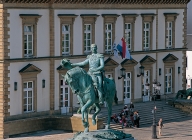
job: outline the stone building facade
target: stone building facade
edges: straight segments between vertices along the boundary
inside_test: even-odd
[[[152,86],[153,79],[157,79],[161,84],[161,94],[171,94],[186,88],[186,59],[187,21],[187,3],[191,0],[155,0],[151,1],[139,0],[121,0],[117,1],[111,0],[42,0],[0,0],[0,31],[1,35],[0,40],[0,75],[1,80],[0,85],[0,137],[5,138],[10,136],[16,134],[48,129],[66,129],[59,124],[63,124],[63,115],[58,115],[61,114],[71,112],[73,108],[78,106],[76,96],[73,95],[68,86],[62,79],[61,74],[65,74],[67,70],[60,68],[60,59],[66,58],[73,62],[79,62],[86,59],[86,55],[90,53],[90,44],[95,43],[98,45],[98,52],[104,54],[105,58],[105,73],[107,77],[113,77],[116,82],[118,102],[126,104],[131,102],[150,101],[150,95],[153,91]],[[123,36],[126,40],[127,46],[130,50],[133,60],[124,60],[111,55],[114,42],[118,43]],[[120,70],[122,67],[126,69],[124,78],[119,79],[120,75]],[[139,69],[140,66],[144,66],[144,75],[140,76]],[[150,92],[146,92],[145,87],[146,82],[150,83]],[[67,121],[65,127],[69,127],[69,121]]]
[[[192,1],[190,1],[187,5],[187,14],[188,12],[187,17],[187,47],[188,49],[186,55],[186,62],[187,60],[186,65],[186,88],[189,89],[187,88],[192,88],[192,66],[190,64],[190,60],[192,60],[192,14],[191,16],[192,10]]]

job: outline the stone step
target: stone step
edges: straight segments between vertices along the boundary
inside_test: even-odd
[[[156,108],[157,106],[156,117],[156,121],[160,120],[159,119],[159,118],[163,118],[163,121],[168,121],[176,119],[185,118],[187,115],[187,113],[185,113],[165,103],[167,102],[163,101],[156,101],[155,104]],[[136,107],[133,109],[139,111],[139,114],[141,118],[140,123],[142,125],[148,124],[152,124],[153,118],[152,110],[154,107],[154,102],[146,102],[142,103],[135,103],[134,106]],[[99,118],[104,118],[106,121],[108,116],[107,108],[102,108],[101,112],[98,115]],[[125,105],[116,105],[118,106],[113,106],[112,110],[112,114],[116,113],[116,114],[120,113],[124,106]],[[121,128],[121,127],[120,123],[119,126],[116,124],[112,124],[112,126],[119,128],[117,129]]]
[[[163,109],[165,110],[157,110],[156,112],[157,116],[159,114],[163,115],[167,115],[167,111],[168,112],[172,115],[186,115],[187,113],[182,112],[179,110],[167,109]],[[139,111],[140,116],[143,116],[144,118],[148,118],[146,117],[151,116],[152,112],[152,110],[149,110],[145,111]],[[106,117],[108,115],[107,110],[105,113],[97,115],[99,116],[97,117]],[[116,114],[121,113],[119,112],[117,113],[117,112],[113,112],[112,114],[116,113]]]
[[[136,108],[133,110],[143,111],[151,110],[155,107],[152,105],[147,105],[147,107],[144,107],[143,109],[143,107],[145,104],[142,106],[134,107]],[[170,109],[174,108],[166,104],[159,104],[155,106],[157,107],[156,108],[161,110],[162,108],[165,109]],[[115,106],[111,109],[113,109],[112,112],[119,110],[117,111],[119,111],[123,110],[123,106],[119,106],[115,107]],[[101,113],[105,112],[106,114],[107,108],[102,108],[101,112],[99,113]]]

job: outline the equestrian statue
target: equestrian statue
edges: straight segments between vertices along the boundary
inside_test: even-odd
[[[82,121],[84,128],[84,132],[89,132],[88,114],[88,110],[93,104],[96,108],[96,110],[94,113],[92,117],[92,124],[95,125],[96,123],[96,116],[100,111],[101,110],[100,105],[102,105],[105,99],[108,109],[108,117],[107,124],[104,129],[109,129],[110,127],[110,117],[112,113],[112,106],[116,92],[116,90],[115,81],[112,79],[106,78],[104,74],[103,75],[104,63],[104,56],[101,54],[97,53],[97,45],[92,43],[91,48],[92,54],[87,56],[87,58],[85,61],[78,63],[71,63],[69,60],[65,59],[61,60],[61,66],[67,69],[69,69],[68,70],[65,75],[61,75],[65,78],[64,79],[69,85],[73,93],[77,95],[77,98],[80,104],[81,111],[82,115]],[[87,72],[82,68],[80,67],[86,65],[89,64],[89,71]]]

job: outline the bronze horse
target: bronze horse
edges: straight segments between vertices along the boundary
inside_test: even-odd
[[[96,123],[96,116],[100,111],[101,109],[99,103],[99,97],[98,97],[94,86],[93,85],[92,79],[90,75],[88,75],[86,71],[83,69],[79,67],[72,68],[71,63],[70,64],[69,60],[63,59],[61,62],[61,66],[65,67],[65,68],[69,69],[64,76],[63,76],[65,80],[69,85],[73,93],[77,95],[78,100],[80,103],[81,110],[82,116],[82,122],[85,129],[84,128],[84,132],[88,132],[89,131],[88,112],[88,108],[93,105],[95,105],[96,109],[92,117],[92,124],[95,125]],[[105,93],[104,98],[107,104],[108,110],[108,118],[107,125],[104,127],[107,129],[111,128],[110,127],[110,119],[112,112],[112,106],[116,92],[116,90],[115,81],[104,77],[104,84],[103,89]]]

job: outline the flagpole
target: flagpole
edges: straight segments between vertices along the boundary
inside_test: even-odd
[[[112,50],[109,57],[113,56],[114,52],[114,48],[112,53]],[[117,36],[116,35],[113,43],[113,47],[114,47],[115,41]]]

